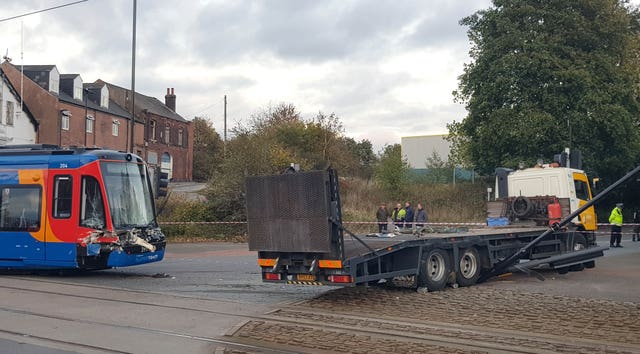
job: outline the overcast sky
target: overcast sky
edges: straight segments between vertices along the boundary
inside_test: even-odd
[[[465,62],[469,62],[467,30],[458,24],[460,19],[490,5],[490,0],[417,0],[413,1],[383,0],[229,0],[212,1],[138,0],[137,26],[136,91],[163,100],[166,88],[173,87],[177,96],[177,112],[187,119],[202,115],[211,120],[218,132],[222,132],[223,96],[228,95],[228,127],[268,107],[282,102],[294,104],[304,117],[312,118],[320,111],[340,117],[347,135],[357,139],[370,139],[377,151],[385,144],[400,143],[400,137],[444,133],[448,122],[465,117],[464,107],[453,102],[452,94]],[[0,49],[3,56],[7,50],[14,64],[21,64],[21,21],[24,29],[24,64],[55,64],[61,73],[79,73],[86,83],[100,79],[130,88],[131,61],[132,0],[90,0],[84,3],[0,23]],[[71,2],[73,0],[2,0],[0,19]]]

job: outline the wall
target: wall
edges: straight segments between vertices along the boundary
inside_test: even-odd
[[[33,144],[36,140],[36,129],[26,113],[22,112],[20,108],[20,100],[11,91],[9,83],[0,78],[0,119],[0,145],[7,144]],[[12,102],[13,106],[13,125],[7,125],[7,106],[8,102]]]
[[[35,118],[39,123],[37,138],[37,143],[50,144],[58,144],[60,121],[60,110],[58,104],[58,98],[45,90],[25,76],[23,83],[23,96],[24,101]],[[9,63],[3,62],[2,69],[8,77],[13,85],[19,90],[21,73]]]
[[[411,168],[418,169],[422,169],[426,168],[426,160],[431,157],[434,152],[436,152],[442,161],[446,162],[451,148],[451,143],[445,139],[447,135],[442,134],[440,135],[429,135],[423,136],[401,137],[402,156],[406,157]]]

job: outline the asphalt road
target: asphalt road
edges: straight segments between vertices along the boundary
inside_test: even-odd
[[[128,268],[64,275],[39,275],[5,274],[0,279],[0,352],[14,353],[119,352],[213,352],[222,342],[223,335],[245,320],[294,304],[329,295],[337,290],[329,287],[311,287],[261,283],[255,252],[247,251],[247,244],[219,243],[197,243],[193,244],[169,244],[166,257],[162,262]],[[521,292],[613,301],[619,303],[640,304],[640,244],[625,237],[623,248],[607,250],[594,269],[560,275],[552,271],[542,273],[546,281],[520,274],[493,279],[476,287],[497,291]],[[463,289],[447,289],[454,293]],[[609,243],[603,238],[601,244]]]

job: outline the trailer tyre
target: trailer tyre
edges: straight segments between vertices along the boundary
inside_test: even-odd
[[[456,280],[459,286],[465,287],[472,285],[476,283],[480,275],[482,269],[479,254],[476,248],[472,247],[466,249],[461,252],[460,257],[458,261],[459,268],[456,274]]]
[[[420,272],[418,276],[418,287],[427,287],[429,291],[435,291],[442,290],[446,285],[449,279],[449,277],[452,268],[449,254],[446,250],[440,249],[432,249],[425,255],[424,255],[420,265]]]

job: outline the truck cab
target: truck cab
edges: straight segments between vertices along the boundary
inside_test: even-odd
[[[560,167],[556,164],[549,164],[515,171],[508,173],[506,197],[512,198],[516,203],[516,199],[532,201],[532,198],[543,197],[555,197],[560,204],[564,206],[562,214],[567,215],[573,212],[592,199],[588,179],[584,171],[567,167]],[[596,230],[596,217],[594,207],[590,207],[572,221],[580,229],[588,231]],[[498,193],[500,193],[500,186],[496,186]]]

